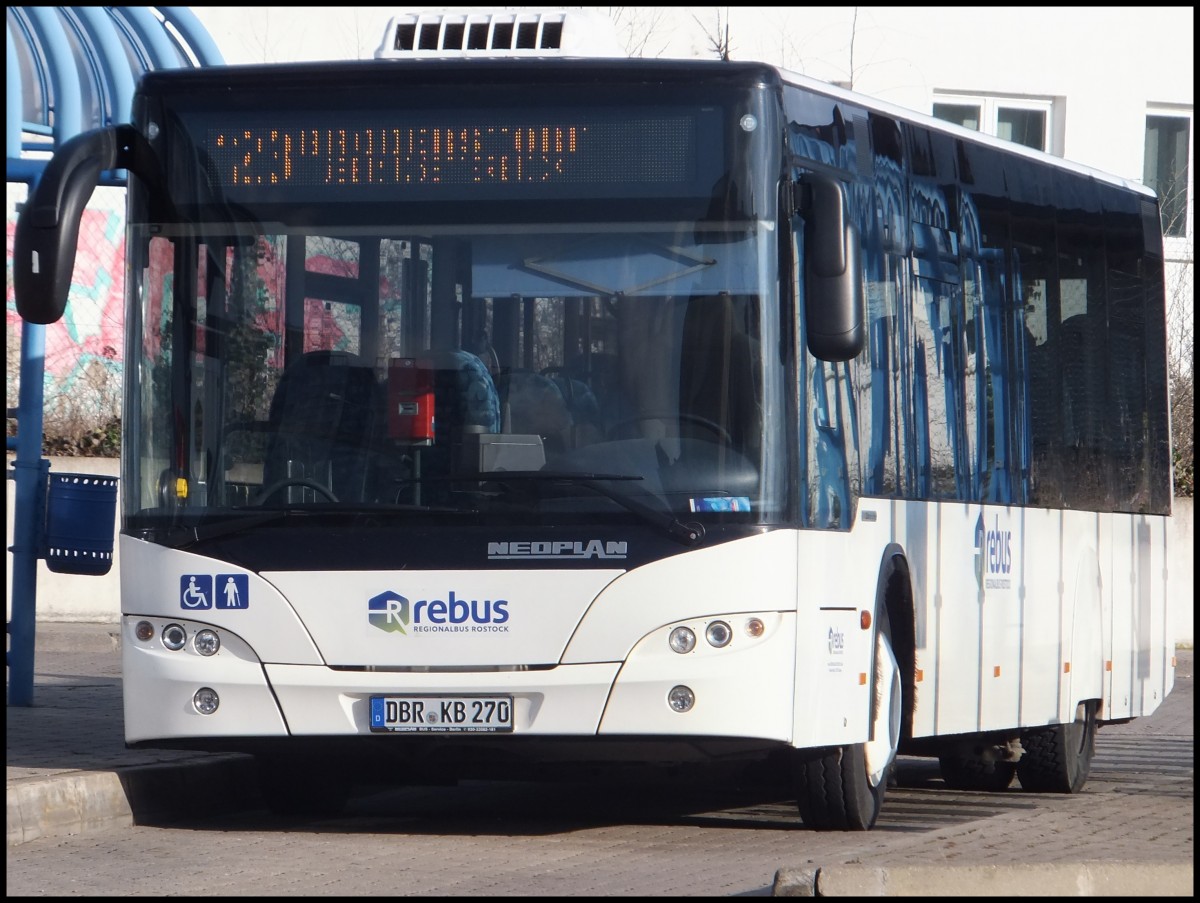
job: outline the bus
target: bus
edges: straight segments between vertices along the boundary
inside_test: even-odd
[[[364,775],[418,783],[583,763],[731,763],[785,782],[810,830],[870,830],[901,754],[935,758],[949,788],[1074,793],[1085,788],[1100,726],[1152,714],[1175,683],[1166,558],[1172,492],[1161,227],[1156,196],[1142,186],[759,62],[620,58],[586,51],[575,14],[398,16],[375,59],[147,72],[127,124],[85,133],[60,148],[20,212],[12,261],[19,311],[30,323],[54,322],[67,304],[79,215],[100,172],[128,171],[125,379],[119,536],[125,743],[131,747],[239,751],[256,757],[264,798],[278,812],[336,813]]]

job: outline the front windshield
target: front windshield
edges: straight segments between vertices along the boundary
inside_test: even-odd
[[[134,242],[145,250],[130,314],[136,336],[127,412],[133,419],[124,499],[128,527],[160,539],[179,525],[210,525],[276,510],[405,518],[505,519],[547,524],[654,517],[692,523],[722,519],[758,523],[779,519],[784,505],[781,436],[766,427],[782,421],[782,364],[764,349],[778,347],[773,228],[751,222],[716,233],[690,222],[411,227],[399,233],[345,227],[309,234],[280,226],[230,234],[230,226],[153,226]]]

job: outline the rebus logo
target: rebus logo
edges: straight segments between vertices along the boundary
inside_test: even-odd
[[[368,619],[370,624],[385,631],[406,634],[406,627],[411,621],[410,603],[408,599],[394,592],[388,591],[368,599]]]
[[[983,559],[986,531],[983,516],[981,512],[976,523],[974,541],[974,570],[978,586],[982,588],[983,584],[983,576],[984,564]]]
[[[1014,562],[1012,531],[1001,527],[999,515],[996,516],[994,529],[988,530],[981,512],[975,527],[975,571],[977,582],[985,588],[1008,589],[1011,585],[1010,575],[1012,571]]]
[[[454,591],[450,591],[445,599],[423,599],[412,602],[397,593],[388,591],[368,599],[368,619],[370,624],[388,632],[415,633],[452,632],[492,632],[507,633],[509,628],[506,623],[509,619],[508,601],[503,599],[489,600],[466,599],[458,597]]]

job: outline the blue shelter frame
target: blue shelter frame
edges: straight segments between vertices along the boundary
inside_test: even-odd
[[[74,136],[90,129],[128,122],[136,82],[147,70],[223,65],[224,60],[208,33],[189,9],[181,7],[28,7],[6,7],[6,181],[25,183],[32,191],[54,150]],[[17,435],[7,437],[7,448],[16,452],[13,468],[5,475],[15,483],[11,617],[8,624],[8,705],[32,706],[36,617],[37,559],[45,557],[49,462],[42,455],[45,326],[26,322],[22,323],[18,407],[6,415],[17,420]],[[101,185],[124,186],[124,171],[103,173]]]

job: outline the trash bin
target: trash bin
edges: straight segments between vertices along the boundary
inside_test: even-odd
[[[116,477],[90,474],[50,473],[47,500],[47,516],[44,559],[49,570],[57,573],[100,576],[108,573],[112,566],[118,481]]]

